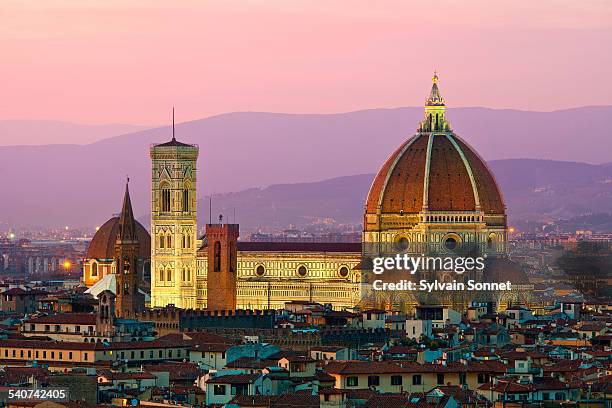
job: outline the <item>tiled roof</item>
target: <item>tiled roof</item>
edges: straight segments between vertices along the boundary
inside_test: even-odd
[[[156,379],[157,377],[150,373],[145,371],[143,372],[117,372],[109,370],[98,370],[97,374],[99,377],[103,377],[111,381],[116,380],[128,380],[132,379],[137,380],[152,379]]]
[[[186,362],[165,362],[157,364],[147,364],[143,365],[143,369],[150,372],[168,372],[170,381],[189,380],[194,380],[203,372],[196,363]]]
[[[320,404],[319,395],[297,394],[283,394],[285,395],[271,396],[256,395],[252,396],[242,395],[234,397],[231,403],[243,407],[260,407],[264,406],[268,408],[319,408]]]
[[[534,388],[532,384],[522,384],[512,381],[502,380],[495,384],[486,383],[479,387],[480,390],[492,390],[499,393],[509,393],[513,394],[522,393],[528,393],[533,392]]]
[[[46,292],[41,290],[33,289],[25,290],[22,288],[12,288],[0,293],[3,295],[14,295],[12,296],[19,295],[44,295],[48,293]]]
[[[31,319],[25,321],[25,323],[50,324],[71,324],[94,325],[96,324],[96,315],[91,313],[61,313],[53,315],[42,316]]]
[[[223,375],[211,378],[207,380],[207,383],[216,384],[240,384],[253,383],[258,377],[259,379],[260,374],[232,374],[230,375]]]

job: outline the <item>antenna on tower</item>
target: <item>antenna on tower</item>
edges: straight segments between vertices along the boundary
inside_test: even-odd
[[[175,141],[175,117],[174,106],[172,109],[172,140]]]
[[[209,224],[213,225],[212,224],[212,194],[213,196],[212,192],[211,195],[209,197]]]

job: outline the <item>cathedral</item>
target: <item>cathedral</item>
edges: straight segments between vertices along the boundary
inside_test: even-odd
[[[173,128],[171,141],[151,146],[151,237],[135,220],[126,239],[121,217],[113,218],[100,228],[91,242],[84,268],[84,281],[88,287],[98,285],[107,276],[121,273],[125,251],[129,252],[130,268],[137,268],[140,279],[129,282],[146,282],[150,287],[150,307],[175,306],[179,308],[221,310],[283,308],[286,302],[296,301],[330,303],[334,309],[350,309],[366,303],[371,277],[365,262],[370,251],[388,245],[415,253],[460,253],[468,248],[492,259],[502,259],[506,249],[507,236],[505,207],[500,189],[485,162],[467,143],[453,132],[446,116],[445,102],[438,87],[438,76],[434,75],[430,94],[425,103],[425,115],[416,133],[398,148],[381,167],[372,184],[365,203],[362,243],[297,243],[247,242],[239,240],[239,225],[225,223],[207,224],[205,236],[197,237],[196,183],[199,146],[180,142],[176,139]],[[524,280],[519,270],[511,268],[509,279]],[[506,274],[509,269],[497,262],[492,270]],[[129,237],[140,244],[128,246]],[[116,279],[116,290],[120,292],[120,280]],[[124,239],[125,245],[114,245]],[[478,279],[493,279],[482,275]]]

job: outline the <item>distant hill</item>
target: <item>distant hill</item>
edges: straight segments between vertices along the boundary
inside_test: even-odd
[[[396,109],[377,109],[330,115],[307,114],[303,115],[247,112],[226,114],[176,125],[178,140],[199,144],[198,190],[200,198],[211,193],[223,193],[279,184],[311,182],[349,175],[374,173],[397,146],[413,134],[422,114],[422,108],[400,108]],[[163,127],[135,132],[84,145],[0,146],[0,221],[8,224],[91,226],[99,225],[120,208],[123,186],[126,175],[130,175],[133,204],[138,214],[149,213],[150,198],[150,171],[149,144],[170,140],[170,127]],[[531,112],[477,108],[449,109],[448,116],[454,129],[486,159],[527,158],[603,163],[611,161],[609,119],[612,115],[612,107],[585,107],[553,112]],[[530,169],[501,163],[495,170],[502,182],[511,212],[530,213],[530,208],[544,209],[546,214],[581,213],[591,198],[596,206],[605,201],[605,179],[596,185],[556,184],[564,179],[581,181],[577,174],[606,174],[607,168],[585,164],[558,164],[558,169],[546,167]],[[556,186],[555,194],[549,198],[543,193],[522,196],[530,187],[537,188],[543,184]],[[364,197],[355,192],[357,208],[362,205]],[[561,185],[580,190],[559,191]],[[358,215],[360,210],[339,207]],[[246,221],[247,210],[243,210],[240,219]],[[545,177],[536,171],[551,172]],[[201,223],[208,217],[200,213]],[[565,202],[555,202],[560,196]],[[368,189],[365,182],[360,189]]]
[[[88,144],[104,139],[115,136],[134,132],[145,129],[147,127],[125,124],[89,125],[77,124],[68,122],[44,120],[0,120],[0,146],[23,145],[71,144],[77,144],[81,145]]]
[[[526,159],[493,160],[489,164],[502,189],[508,210],[510,223],[520,225],[527,221],[554,219],[573,219],[565,223],[570,228],[588,226],[597,230],[597,220],[602,220],[601,228],[608,230],[609,218],[598,213],[612,213],[612,165],[592,165],[581,163]],[[260,189],[250,189],[235,193],[217,195],[213,196],[213,213],[215,218],[220,212],[231,220],[235,211],[237,221],[245,228],[250,229],[265,226],[284,227],[291,223],[299,227],[327,217],[332,218],[338,223],[362,223],[363,203],[375,174],[366,174],[331,179],[313,183],[283,184]],[[200,200],[198,207],[200,216],[209,214],[209,200]],[[585,214],[599,214],[596,218]]]

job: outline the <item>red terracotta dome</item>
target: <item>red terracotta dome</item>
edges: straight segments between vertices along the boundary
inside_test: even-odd
[[[438,133],[430,132],[420,132],[408,140],[387,159],[375,178],[370,189],[366,204],[366,214],[411,214],[419,213],[425,208],[430,211],[474,211],[479,209],[486,215],[505,215],[505,207],[501,193],[493,176],[485,163],[467,143],[451,132]]]
[[[113,217],[101,226],[94,236],[89,245],[86,257],[88,259],[112,259],[115,255],[115,243],[119,230],[119,217]],[[136,232],[139,242],[139,258],[148,259],[151,257],[151,241],[149,233],[141,224],[136,221]]]

